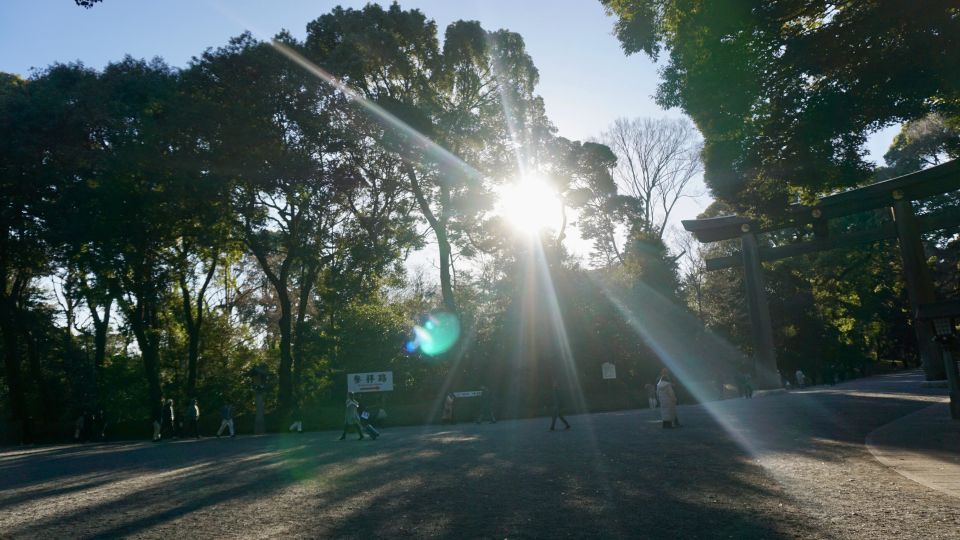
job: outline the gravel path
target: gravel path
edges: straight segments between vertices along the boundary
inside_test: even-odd
[[[506,421],[491,425],[387,429],[379,441],[336,441],[336,432],[191,441],[32,448],[0,452],[0,537],[164,537],[239,538],[338,537],[562,538],[567,537],[642,538],[647,536],[705,538],[960,538],[960,500],[914,483],[877,462],[864,446],[864,437],[873,429],[929,405],[942,390],[918,388],[919,374],[907,373],[787,394],[679,408],[683,429],[662,430],[652,410],[571,416],[572,431],[547,432],[549,419]]]

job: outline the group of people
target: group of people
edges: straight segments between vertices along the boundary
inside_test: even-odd
[[[161,399],[153,414],[153,441],[158,442],[164,439],[175,439],[181,436],[192,436],[197,439],[201,438],[199,425],[200,415],[200,410],[197,398],[192,399],[182,412],[182,418],[177,417],[173,399]],[[216,435],[220,438],[224,430],[228,430],[231,437],[235,436],[232,405],[225,403],[221,409],[221,425]]]
[[[101,441],[106,440],[106,434],[108,423],[105,413],[103,409],[99,409],[95,412],[91,412],[85,408],[77,418],[74,425],[74,439],[78,442],[84,442]]]
[[[663,428],[680,427],[676,409],[678,401],[669,371],[664,367],[656,386],[647,383],[646,390],[650,409],[660,407]],[[572,426],[564,416],[565,405],[561,388],[558,380],[554,379],[552,387],[552,402],[551,406],[552,416],[549,431],[556,431],[557,420],[563,423],[564,431],[570,430]],[[489,392],[486,387],[482,386],[480,392],[480,411],[476,420],[479,425],[486,418],[492,423],[496,422],[493,413]],[[443,406],[441,417],[442,423],[454,423],[455,394],[451,392],[446,395]],[[350,409],[351,397],[348,401],[348,418]],[[344,437],[348,431],[345,425]]]
[[[162,398],[153,412],[153,442],[189,436],[200,439],[200,409],[197,399],[192,399],[178,417],[173,399]],[[349,432],[356,432],[360,441],[367,437],[376,440],[381,434],[374,424],[382,423],[386,415],[381,407],[374,416],[363,406],[357,394],[349,392],[345,404],[343,431],[339,440],[344,440]],[[650,384],[644,385],[650,409],[659,407],[663,428],[681,427],[677,415],[677,394],[669,370],[664,367],[655,386]],[[75,436],[80,442],[105,437],[106,423],[103,412],[94,415],[85,411],[77,420]],[[558,419],[563,425],[564,431],[573,427],[564,416],[565,405],[559,381],[554,380],[552,387],[552,416],[549,431],[555,431]],[[486,421],[496,423],[489,389],[482,385],[479,396],[480,404],[476,424]],[[230,403],[224,403],[221,408],[221,424],[215,435],[220,438],[226,431],[231,438],[235,437],[234,408]],[[453,392],[446,394],[440,420],[445,423],[453,423],[456,398]],[[300,406],[296,404],[293,411],[293,421],[289,431],[301,433],[303,429]],[[749,381],[738,381],[740,388],[746,386],[747,398],[753,393]],[[804,381],[798,370],[798,382]]]

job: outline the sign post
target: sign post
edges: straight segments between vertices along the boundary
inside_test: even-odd
[[[348,391],[356,393],[393,391],[393,375],[392,371],[386,371],[382,372],[356,373],[347,375]]]
[[[616,369],[615,365],[609,362],[602,363],[602,375],[603,379],[616,379]]]

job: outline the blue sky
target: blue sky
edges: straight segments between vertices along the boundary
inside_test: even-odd
[[[264,38],[286,29],[302,39],[307,23],[337,5],[360,8],[367,1],[279,0],[106,0],[89,10],[77,7],[72,0],[3,0],[0,4],[0,71],[29,75],[30,68],[78,60],[91,67],[101,67],[128,54],[141,58],[163,57],[172,66],[183,66],[207,48],[223,45],[230,38],[248,29]],[[613,23],[597,0],[405,0],[399,3],[405,8],[417,8],[436,21],[440,30],[457,19],[479,20],[486,29],[506,28],[521,34],[542,78],[537,91],[543,96],[548,114],[562,135],[575,140],[596,137],[617,117],[656,116],[681,116],[678,110],[664,111],[651,99],[657,83],[657,66],[644,56],[625,57],[611,32]],[[878,161],[898,128],[892,127],[872,136],[867,147]],[[693,218],[710,202],[707,197],[684,201],[675,212],[675,220]]]
[[[71,0],[4,0],[0,5],[0,70],[26,75],[31,67],[43,67],[52,63],[78,60],[97,68],[128,53],[135,57],[160,56],[173,66],[184,66],[204,49],[225,44],[228,38],[248,29],[267,37],[285,28],[302,39],[307,23],[337,5],[361,7],[365,1],[287,0],[264,1],[238,0],[107,0],[88,10],[76,7]],[[581,139],[596,135],[617,116],[677,116],[679,111],[662,111],[651,99],[656,83],[656,67],[644,57],[625,57],[611,33],[612,21],[595,0],[447,0],[401,1],[403,7],[420,9],[442,29],[456,19],[479,20],[486,29],[506,28],[521,34],[541,74],[540,93],[544,98],[551,118],[565,137]]]

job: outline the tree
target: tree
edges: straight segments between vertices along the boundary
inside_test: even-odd
[[[309,58],[406,125],[402,129],[380,117],[387,127],[376,139],[405,160],[406,185],[415,199],[421,215],[435,235],[439,251],[441,292],[446,310],[459,312],[453,289],[452,263],[455,241],[462,239],[493,202],[489,183],[518,174],[512,150],[529,151],[532,144],[550,132],[541,100],[533,94],[538,75],[519,35],[504,31],[486,32],[475,22],[456,21],[446,29],[442,50],[438,47],[436,25],[417,10],[403,11],[396,3],[387,9],[371,4],[360,10],[338,8],[308,24],[306,46]]]
[[[861,150],[867,134],[885,125],[921,118],[934,111],[953,117],[960,106],[960,41],[960,24],[954,0],[927,1],[920,10],[905,2],[822,2],[807,0],[781,0],[761,3],[700,0],[690,2],[655,0],[600,0],[616,21],[615,32],[627,54],[642,52],[656,60],[664,51],[669,54],[656,99],[662,106],[683,108],[704,135],[705,180],[715,196],[739,207],[769,212],[784,208],[798,194],[808,197],[863,182],[871,172]]]
[[[228,46],[206,52],[191,68],[189,76],[195,97],[203,100],[212,121],[206,128],[205,139],[216,156],[214,174],[231,181],[233,206],[245,241],[275,292],[279,310],[278,326],[280,359],[278,373],[280,407],[285,411],[292,403],[297,364],[305,359],[295,357],[297,326],[301,326],[309,308],[310,294],[321,271],[339,248],[345,211],[337,203],[337,191],[345,153],[345,96],[276,53],[271,46],[245,34],[232,40]],[[300,47],[288,34],[277,37],[289,47]]]
[[[960,116],[948,120],[938,113],[931,113],[921,118],[904,123],[884,157],[886,167],[877,171],[878,180],[907,174],[939,163],[946,158],[954,159],[960,156]]]
[[[51,216],[46,203],[54,192],[57,162],[39,163],[32,157],[41,153],[56,129],[44,122],[43,109],[30,99],[40,89],[35,89],[32,82],[25,81],[14,75],[0,73],[0,127],[6,135],[0,141],[0,197],[4,202],[0,207],[0,328],[2,334],[5,377],[9,393],[9,406],[13,421],[18,423],[20,441],[30,438],[25,380],[22,371],[22,342],[33,280],[45,273],[49,259],[45,233]]]
[[[568,207],[577,211],[577,225],[583,238],[593,240],[593,258],[602,265],[610,265],[615,262],[624,263],[622,253],[617,241],[618,229],[627,219],[626,209],[631,203],[630,198],[619,194],[612,172],[618,160],[610,148],[602,144],[591,142],[570,141],[558,136],[546,146],[550,153],[545,156],[543,167],[545,173],[560,195],[562,203],[563,221],[555,242],[559,248],[565,237],[565,231],[568,220]]]
[[[689,190],[690,184],[702,171],[700,155],[702,144],[693,125],[687,119],[631,119],[619,118],[602,134],[601,139],[616,155],[617,163],[614,174],[619,189],[634,200],[631,209],[631,221],[638,230],[662,239],[671,214],[677,202],[683,197],[692,195]]]
[[[99,78],[96,99],[104,105],[103,117],[92,132],[98,151],[97,166],[85,182],[90,191],[84,207],[92,217],[86,230],[91,248],[97,251],[102,261],[108,261],[110,285],[120,308],[138,343],[148,386],[148,404],[155,404],[161,396],[160,350],[164,335],[163,308],[171,280],[173,249],[181,232],[181,226],[195,211],[189,204],[203,205],[204,201],[187,198],[193,187],[204,182],[199,171],[188,169],[190,149],[185,151],[180,138],[180,119],[177,98],[179,74],[158,60],[150,63],[127,57],[124,61],[108,65]]]

